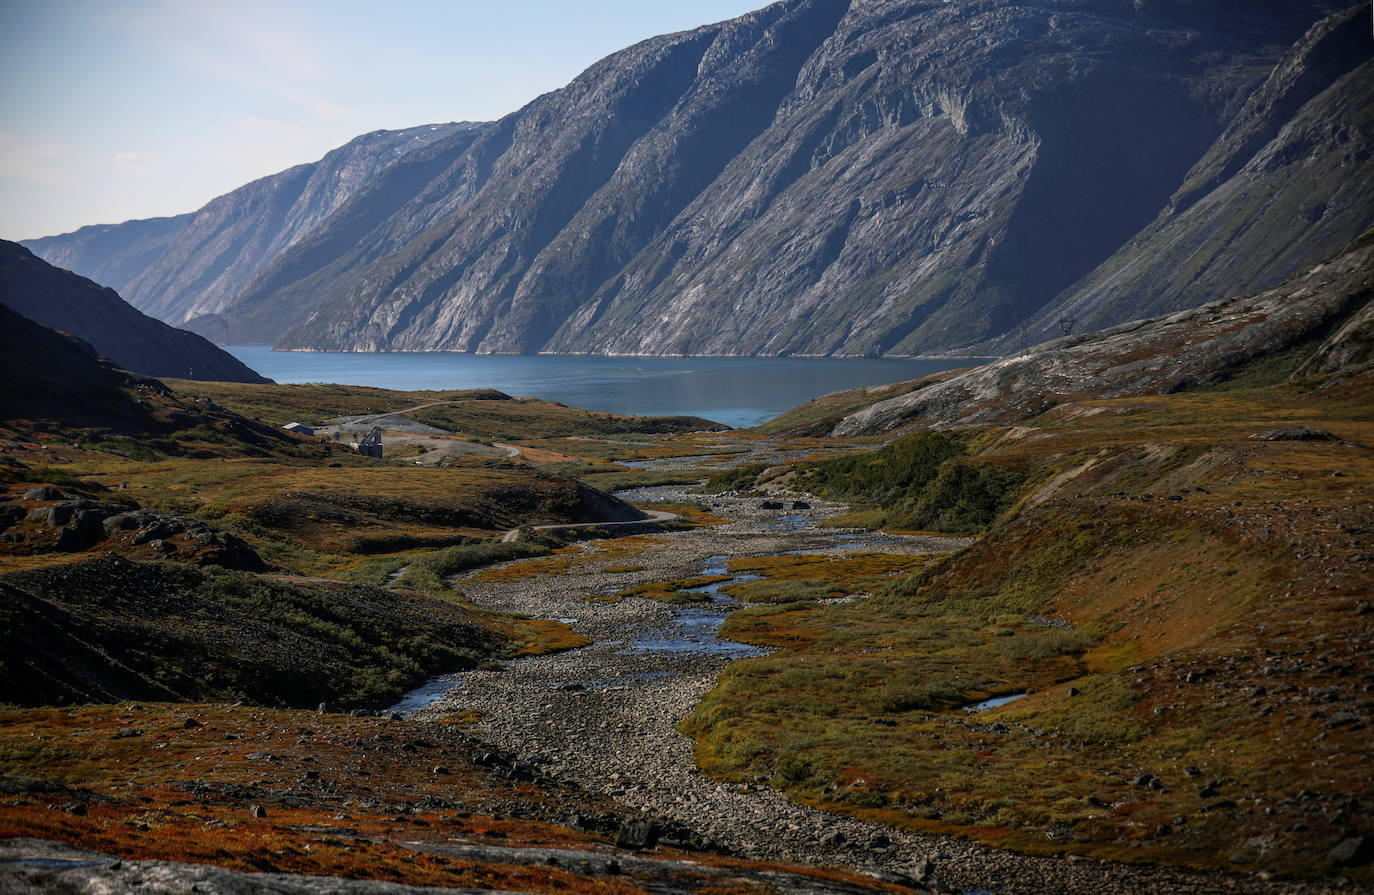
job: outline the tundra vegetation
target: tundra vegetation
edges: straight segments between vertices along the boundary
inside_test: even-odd
[[[1253,363],[1222,387],[1160,396],[1065,401],[1013,426],[914,432],[870,453],[799,464],[794,487],[854,504],[843,524],[980,533],[975,545],[957,554],[855,585],[857,570],[842,563],[789,556],[730,564],[767,577],[735,589],[747,604],[728,618],[722,635],[777,651],[733,664],[681,728],[695,739],[700,766],[728,781],[765,779],[806,803],[916,830],[964,835],[1018,850],[1221,869],[1372,878],[1335,847],[1371,825],[1370,576],[1374,483],[1374,385],[1368,376],[1290,377],[1303,358],[1282,356]],[[706,490],[750,490],[760,469],[740,469],[714,477]],[[987,712],[963,710],[984,699],[1026,694]],[[816,599],[860,592],[847,602]]]
[[[8,705],[0,708],[0,835],[48,838],[127,856],[425,884],[539,891],[606,891],[606,876],[534,862],[418,856],[401,839],[471,837],[490,844],[605,849],[634,817],[622,805],[548,780],[460,731],[476,718],[455,717],[452,725],[409,724],[338,712],[385,707],[432,674],[586,644],[562,622],[514,617],[473,607],[449,582],[457,573],[565,549],[530,525],[636,517],[634,509],[574,477],[574,473],[634,475],[603,457],[644,448],[629,419],[492,394],[394,394],[366,389],[185,383],[195,394],[121,372],[67,338],[35,330],[27,347],[21,325],[6,331],[10,361],[23,365],[25,351],[67,354],[70,391],[7,394],[0,476],[0,621],[0,688]],[[395,411],[427,400],[449,400],[446,422],[473,421],[481,434],[524,444],[518,459],[467,458],[439,467],[418,467],[403,458],[368,459],[326,439],[284,434],[279,419]],[[610,885],[629,894],[664,885],[691,892],[707,880],[666,867],[655,876],[620,874]],[[778,869],[693,851],[717,882]],[[300,834],[300,827],[333,827],[346,808],[349,838]],[[711,453],[713,446],[686,436],[658,454]],[[682,504],[683,524],[718,523],[701,504]],[[537,446],[539,440],[599,447],[586,455]],[[649,421],[645,428],[703,429],[699,421]],[[624,539],[610,555],[631,554],[650,539]],[[517,526],[527,533],[507,544],[499,536]]]
[[[451,425],[462,423],[519,443],[553,439],[576,447],[598,431],[611,445],[640,418],[593,413],[489,391],[405,393],[349,386],[290,386],[176,381],[176,389],[118,371],[54,333],[35,332],[33,350],[74,350],[68,372],[81,388],[108,390],[109,399],[63,407],[35,386],[36,399],[10,407],[3,424],[8,447],[0,474],[6,604],[5,690],[27,704],[122,698],[245,698],[264,705],[381,706],[437,671],[458,669],[486,659],[576,646],[586,642],[558,622],[505,618],[473,607],[448,583],[457,572],[548,553],[562,542],[532,535],[504,544],[500,535],[521,526],[638,518],[638,511],[574,477],[575,473],[633,475],[626,466],[531,445],[517,458],[457,457],[436,468],[419,468],[402,457],[371,460],[323,437],[304,438],[280,431],[280,420],[395,412],[422,405]],[[46,661],[25,660],[27,636],[53,635]],[[706,421],[649,418],[646,429],[707,429]],[[318,660],[308,673],[285,673],[308,655]],[[261,652],[243,646],[265,638],[277,645]],[[711,450],[688,441],[664,452]],[[129,637],[153,639],[144,649],[126,646]],[[55,421],[41,415],[55,404],[66,416]],[[117,591],[144,594],[132,602],[112,598]],[[74,663],[74,680],[64,680],[63,666]],[[701,507],[684,509],[709,522]]]
[[[428,675],[586,643],[559,621],[514,618],[470,605],[452,578],[494,583],[577,573],[588,562],[639,572],[669,533],[602,539],[574,549],[530,526],[621,517],[634,511],[587,482],[645,482],[665,473],[705,481],[699,502],[672,505],[688,525],[716,525],[711,495],[800,491],[850,504],[842,526],[976,534],[974,545],[944,559],[870,552],[729,558],[725,574],[675,578],[604,595],[691,603],[713,584],[740,601],[723,634],[775,651],[733,664],[682,726],[707,773],[740,783],[765,780],[801,801],[900,827],[969,837],[1014,850],[1241,871],[1373,879],[1341,846],[1370,826],[1370,576],[1374,419],[1370,375],[1306,375],[1303,357],[1258,357],[1216,388],[1120,398],[1065,397],[1012,424],[908,432],[882,445],[812,433],[781,441],[760,433],[626,434],[622,418],[591,436],[597,416],[488,394],[392,394],[327,387],[165,384],[128,375],[75,353],[67,372],[105,398],[84,408],[76,388],[45,418],[17,392],[3,422],[3,688],[19,706],[4,709],[0,774],[47,781],[12,785],[0,829],[134,854],[401,880],[576,890],[588,880],[438,861],[405,862],[377,829],[400,815],[421,832],[550,843],[610,835],[615,809],[587,829],[522,806],[552,784],[508,776],[457,800],[431,787],[437,767],[461,777],[478,764],[461,728],[482,719],[458,715],[438,728],[301,712],[324,701],[331,708],[382,707]],[[290,436],[262,417],[276,388],[287,416],[314,423],[334,413],[394,413],[429,402],[467,419],[502,417],[502,438],[522,451],[518,458],[456,458],[440,468],[359,457],[327,439]],[[377,808],[349,809],[366,844],[340,846],[292,832],[363,797]],[[341,761],[349,781],[336,793],[315,792],[309,757]],[[229,821],[251,801],[282,821],[250,828]],[[755,442],[788,459],[751,465],[738,455]],[[983,699],[1020,696],[994,710],[965,711]],[[560,790],[552,799],[587,807],[596,799]],[[172,758],[213,772],[170,774]],[[170,780],[115,792],[130,780]]]

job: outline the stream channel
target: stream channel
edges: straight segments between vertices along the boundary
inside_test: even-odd
[[[471,574],[455,582],[471,601],[486,608],[563,621],[593,642],[565,653],[509,660],[499,670],[483,669],[443,676],[412,692],[393,710],[420,719],[462,713],[477,719],[472,732],[551,775],[612,796],[651,815],[677,820],[739,854],[762,858],[877,867],[913,853],[891,830],[797,805],[766,785],[718,783],[697,771],[692,743],[676,729],[731,662],[765,654],[765,650],[719,637],[720,626],[738,604],[723,589],[756,576],[741,575],[699,588],[710,600],[677,606],[638,597],[608,599],[627,588],[646,583],[727,574],[728,558],[806,553],[841,554],[868,551],[914,554],[947,553],[968,544],[967,538],[901,536],[817,526],[847,509],[802,495],[777,495],[787,509],[765,509],[765,499],[722,496],[703,499],[727,524],[657,534],[628,553],[605,549],[610,542],[583,544],[578,553],[549,557],[550,573],[502,581]],[[618,496],[638,504],[703,500],[674,485],[621,492]]]
[[[784,513],[757,510],[761,500],[714,499],[713,511],[753,522],[743,541],[756,547],[706,556],[684,575],[673,570],[673,577],[716,577],[729,574],[726,562],[733,556],[782,555],[865,552],[923,553],[946,552],[968,543],[966,538],[914,538],[862,531],[817,528],[817,521],[838,514],[844,507],[806,500],[804,510],[795,507]],[[674,656],[721,657],[731,660],[765,655],[769,650],[721,638],[718,633],[727,615],[742,605],[725,591],[728,587],[761,579],[761,575],[741,574],[684,591],[707,599],[669,606],[658,612],[643,613],[642,609],[663,605],[634,598],[628,600],[651,605],[627,612],[620,638],[608,642],[627,658],[641,654]],[[434,705],[471,677],[471,672],[439,675],[409,693],[389,710],[407,717]],[[657,679],[673,674],[670,669],[657,669],[609,678],[600,677],[554,682],[558,687],[580,686],[599,690],[636,678]],[[679,487],[666,486],[618,492],[616,496],[641,504],[685,499]],[[599,593],[583,593],[582,599],[608,598],[628,585],[617,580]],[[591,637],[578,614],[554,617]],[[666,579],[667,572],[654,576],[647,567],[633,575],[636,583]],[[492,605],[474,595],[472,582],[459,585],[479,604]],[[525,588],[548,588],[548,581],[537,579],[520,585]],[[678,539],[684,532],[657,534],[658,539]],[[807,537],[788,539],[788,535],[802,533]],[[582,578],[596,574],[590,567]],[[790,550],[765,547],[789,546]],[[593,553],[594,545],[583,548]]]
[[[1219,886],[1217,877],[1181,870],[1014,854],[955,837],[918,834],[820,811],[794,802],[759,782],[724,783],[698,772],[692,743],[677,728],[731,663],[765,651],[718,637],[720,626],[736,604],[722,589],[744,576],[702,588],[711,601],[681,606],[633,597],[611,600],[607,596],[639,584],[728,572],[727,558],[807,553],[840,554],[861,551],[919,554],[950,552],[970,543],[964,538],[896,535],[817,527],[847,509],[799,495],[776,495],[789,509],[764,509],[761,498],[701,497],[667,485],[618,495],[643,506],[661,502],[703,501],[727,524],[657,534],[632,554],[584,543],[579,553],[548,557],[549,573],[488,582],[475,572],[456,582],[472,602],[490,609],[564,621],[592,643],[564,653],[511,660],[498,667],[442,676],[409,694],[394,710],[418,719],[437,719],[459,713],[476,720],[472,732],[549,775],[613,797],[652,816],[674,820],[743,857],[904,873],[924,859],[931,861],[941,884],[964,893],[1068,893],[1203,892],[1286,891],[1236,877]],[[1010,694],[965,708],[982,714],[1025,694]],[[792,509],[794,497],[810,506]]]

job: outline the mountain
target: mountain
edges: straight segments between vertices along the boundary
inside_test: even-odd
[[[1166,394],[1238,380],[1255,371],[1273,378],[1291,367],[1293,374],[1341,374],[1341,378],[1374,372],[1374,230],[1336,255],[1264,293],[1227,299],[1160,317],[1138,320],[1090,334],[1065,336],[1020,354],[930,382],[848,414],[835,425],[831,434],[845,436],[874,435],[914,429],[1017,424],[1067,400]]]
[[[0,303],[44,326],[72,334],[90,343],[102,354],[131,371],[151,376],[256,383],[270,382],[198,334],[177,329],[142,313],[123,301],[115,291],[70,272],[51,266],[19,244],[0,240]]]
[[[230,301],[264,264],[311,232],[386,169],[412,153],[452,136],[461,141],[482,126],[468,123],[448,123],[391,131],[377,131],[358,137],[314,163],[300,165],[256,181],[212,201],[197,212],[176,217],[88,227],[70,234],[25,241],[24,245],[43,258],[117,289],[140,309],[177,325],[192,317],[213,313]]]
[[[1100,325],[1269,287],[1355,238],[1374,222],[1365,189],[1374,179],[1362,129],[1371,105],[1365,66],[1374,49],[1357,13],[1329,0],[958,0],[785,0],[737,19],[648,40],[596,63],[569,85],[492,124],[468,126],[406,154],[349,193],[325,219],[264,251],[224,239],[181,237],[129,285],[133,303],[223,341],[271,341],[282,348],[577,353],[874,355],[996,350],[1074,317]],[[1190,244],[1197,259],[1132,279],[1113,273]],[[252,196],[239,191],[216,201],[257,215]],[[212,280],[216,264],[233,267],[235,278]],[[55,237],[37,249],[54,252],[73,237]]]
[[[1374,207],[1374,104],[1369,86],[1374,80],[1374,44],[1367,6],[1357,6],[1316,24],[1279,64],[1261,88],[1253,94],[1205,156],[1192,169],[1159,216],[1091,274],[1014,331],[980,349],[992,353],[1008,352],[1063,334],[1065,330],[1089,331],[1129,320],[1189,308],[1226,295],[1270,288],[1312,261],[1329,256],[1369,223]]]
[[[127,292],[130,284],[141,272],[156,263],[169,244],[194,215],[185,214],[179,216],[130,221],[122,224],[88,226],[67,235],[22,241],[22,245],[55,266],[72,271],[121,292]]]
[[[186,455],[205,456],[261,457],[277,454],[301,457],[300,441],[274,427],[240,416],[209,401],[178,393],[161,382],[119,368],[79,338],[49,329],[0,303],[0,382],[0,425],[15,456],[50,461],[55,457],[46,446],[53,441],[144,459]],[[0,464],[1,480],[25,465],[6,457]],[[14,450],[21,443],[34,450]],[[51,525],[48,534],[58,533]]]

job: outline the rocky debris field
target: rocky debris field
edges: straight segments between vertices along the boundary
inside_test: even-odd
[[[728,524],[663,534],[641,542],[628,556],[604,543],[586,547],[570,562],[567,555],[522,563],[507,578],[483,572],[460,581],[466,596],[483,607],[563,620],[595,643],[567,653],[517,660],[498,670],[480,670],[453,676],[448,694],[417,714],[433,720],[458,713],[478,719],[476,733],[553,776],[614,797],[657,818],[682,824],[732,852],[750,858],[856,868],[894,881],[990,892],[1322,892],[1324,887],[1106,863],[1019,856],[954,838],[911,834],[797,805],[761,782],[724,784],[697,771],[691,742],[676,728],[730,662],[760,653],[754,647],[718,640],[713,632],[734,604],[713,585],[715,600],[683,607],[633,597],[613,598],[620,590],[645,582],[725,574],[725,557],[865,550],[914,553],[950,552],[966,545],[968,539],[898,536],[816,528],[814,523],[840,514],[844,507],[805,499],[808,509],[792,509],[790,502],[723,496],[712,499],[711,512],[731,520]],[[637,501],[692,499],[670,486],[621,494]],[[535,572],[541,562],[551,563],[546,574]]]
[[[681,825],[654,824],[615,800],[552,780],[498,747],[475,740],[455,726],[314,711],[272,711],[241,706],[164,704],[92,706],[75,709],[0,709],[0,746],[24,775],[0,775],[0,881],[2,892],[186,893],[391,893],[469,891],[707,895],[725,890],[778,895],[846,895],[902,889],[859,874],[739,860],[693,849]],[[22,743],[51,740],[59,734],[71,750],[24,760]]]
[[[0,843],[0,880],[8,894],[21,895],[54,892],[98,892],[102,895],[180,895],[187,892],[213,892],[222,895],[432,895],[506,893],[510,889],[416,886],[373,880],[280,873],[248,873],[207,865],[167,861],[125,860],[47,840],[17,839]],[[776,892],[780,895],[857,895],[892,890],[856,881],[834,880],[771,868],[708,867],[692,860],[667,860],[591,850],[486,846],[455,843],[404,842],[417,852],[477,864],[527,865],[573,872],[590,878],[588,884],[622,888],[638,883],[658,895],[687,895],[711,886],[747,885],[753,891]],[[921,887],[902,887],[916,892],[931,891]]]
[[[246,571],[263,571],[267,568],[256,552],[243,539],[196,519],[145,508],[134,503],[99,500],[82,493],[49,486],[39,486],[13,494],[0,494],[0,544],[7,553],[62,552],[81,552],[97,546],[132,557],[146,559],[167,558]]]

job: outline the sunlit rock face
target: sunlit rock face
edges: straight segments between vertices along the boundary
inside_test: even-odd
[[[462,146],[481,125],[452,123],[364,134],[313,163],[300,165],[253,182],[216,199],[194,213],[174,217],[86,227],[69,234],[26,241],[22,244],[49,262],[116,289],[137,308],[179,326],[192,319],[212,315],[233,302],[252,279],[282,253],[313,235],[331,216],[394,165],[433,144],[450,138]]]
[[[1246,366],[1306,345],[1316,346],[1292,375],[1323,374],[1360,375],[1374,366],[1374,230],[1334,257],[1261,294],[1225,299],[1168,315],[1134,321],[1089,334],[1066,336],[870,406],[844,418],[834,429],[836,436],[877,435],[906,429],[1016,423],[1035,416],[1069,399],[1088,397],[1107,398],[1164,394],[1222,383]]]
[[[461,127],[372,172],[289,246],[274,250],[231,295],[194,284],[157,294],[160,309],[223,341],[270,341],[287,348],[512,352],[853,355],[1009,351],[1065,330],[1080,331],[1271,286],[1343,245],[1374,222],[1367,134],[1369,33],[1330,0],[1264,3],[1247,0],[957,0],[786,0],[737,19],[646,41],[595,64],[575,81],[495,123]],[[167,270],[187,269],[204,256],[167,250]],[[1219,226],[1235,237],[1219,247],[1207,241]],[[1149,266],[1165,247],[1176,253],[1157,271]]]

